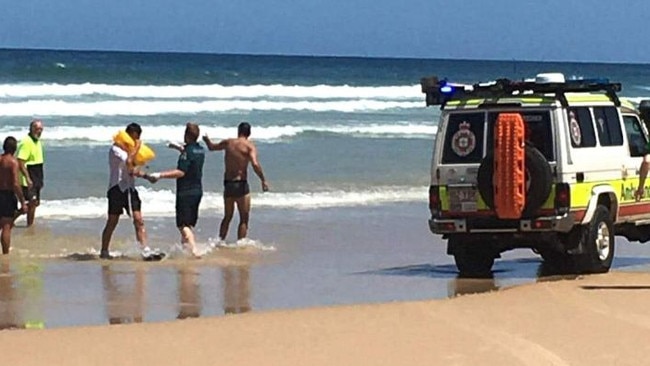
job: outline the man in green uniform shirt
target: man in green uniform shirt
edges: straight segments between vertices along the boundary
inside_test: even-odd
[[[23,194],[27,203],[27,226],[31,226],[34,222],[36,208],[40,203],[40,192],[44,184],[44,173],[43,169],[44,161],[43,147],[41,141],[41,136],[43,129],[43,122],[39,119],[33,119],[30,124],[29,134],[19,142],[16,156],[20,165],[20,182],[23,190]]]
[[[200,253],[197,251],[193,229],[197,225],[199,205],[202,198],[202,173],[205,156],[205,149],[197,142],[199,135],[199,126],[194,123],[187,123],[184,138],[185,146],[178,148],[181,152],[177,164],[177,168],[161,172],[152,173],[143,177],[153,183],[160,179],[176,179],[176,224],[181,234],[181,240],[184,246],[196,257],[200,257]]]

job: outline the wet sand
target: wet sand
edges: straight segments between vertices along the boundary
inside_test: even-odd
[[[237,313],[404,301],[430,300],[498,290],[522,284],[547,281],[549,276],[540,260],[529,249],[509,252],[495,262],[493,278],[478,280],[460,279],[452,258],[446,254],[444,242],[429,233],[425,223],[426,207],[417,203],[379,206],[298,211],[284,210],[255,210],[251,234],[276,250],[261,250],[257,248],[220,249],[199,260],[176,258],[156,263],[129,258],[107,261],[97,259],[97,249],[102,220],[85,220],[40,222],[33,230],[17,229],[14,252],[6,258],[1,258],[0,279],[0,328],[35,326],[51,328],[145,322],[161,322],[198,317],[205,318]],[[612,270],[650,272],[650,246],[619,241]],[[157,218],[146,221],[153,244],[170,245],[178,238],[170,219]],[[133,226],[124,218],[115,234],[114,250],[126,250],[133,235]],[[206,215],[201,218],[198,237],[203,243],[213,234],[218,218]]]
[[[0,332],[3,363],[20,365],[40,365],[53,362],[70,365],[175,365],[179,364],[206,365],[220,364],[237,365],[432,365],[640,365],[650,351],[650,316],[647,311],[650,300],[650,275],[643,273],[611,273],[602,275],[524,285],[505,290],[441,300],[249,313],[223,317],[159,323]]]
[[[49,363],[113,365],[170,364],[240,364],[244,365],[421,364],[467,365],[486,364],[529,365],[582,365],[639,364],[648,350],[650,316],[646,316],[650,297],[650,247],[619,240],[611,274],[581,277],[549,277],[539,259],[529,251],[510,251],[495,263],[493,278],[477,280],[459,278],[452,259],[445,254],[444,243],[426,230],[426,208],[411,204],[386,206],[312,211],[256,211],[252,234],[277,250],[237,249],[216,251],[200,261],[177,259],[152,264],[131,259],[101,261],[87,249],[97,244],[101,220],[42,223],[35,231],[18,231],[15,252],[0,261],[0,329],[19,329],[0,331],[3,362],[24,365]],[[173,242],[176,233],[165,219],[148,220],[151,238],[158,243]],[[129,221],[123,221],[116,232],[116,248],[125,248],[133,234]],[[204,217],[199,238],[204,241],[211,235],[210,223],[217,218]]]

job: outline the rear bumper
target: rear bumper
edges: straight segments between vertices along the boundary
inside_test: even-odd
[[[566,233],[570,231],[576,223],[572,214],[566,214],[559,216],[549,216],[539,217],[532,219],[510,220],[504,220],[493,218],[431,218],[429,221],[429,227],[432,233],[437,234],[464,233],[515,233],[538,232],[557,232]]]

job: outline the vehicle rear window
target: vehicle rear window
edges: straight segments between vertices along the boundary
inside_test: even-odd
[[[469,113],[453,113],[449,115],[443,151],[442,163],[449,164],[474,163],[479,163],[483,156],[484,126],[485,113],[481,112],[473,112]]]
[[[488,129],[487,152],[492,151],[494,144],[494,130],[499,113],[520,113],[526,125],[526,136],[525,140],[527,145],[536,147],[545,157],[549,161],[554,161],[553,136],[549,111],[522,111],[512,112],[501,111],[497,112],[492,112],[488,113]]]

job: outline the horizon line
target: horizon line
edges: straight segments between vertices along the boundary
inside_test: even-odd
[[[542,60],[524,59],[472,58],[430,57],[400,56],[387,56],[377,55],[373,56],[363,55],[333,55],[311,54],[287,54],[265,53],[233,53],[225,52],[219,53],[204,51],[179,51],[175,50],[159,51],[147,50],[141,51],[114,49],[89,49],[32,47],[28,48],[8,47],[0,47],[0,52],[5,51],[33,51],[56,52],[77,52],[100,53],[120,53],[143,54],[179,54],[194,55],[217,56],[271,57],[300,58],[316,58],[349,59],[384,60],[419,60],[442,61],[454,61],[473,62],[475,61],[529,63],[566,63],[589,64],[603,64],[648,65],[648,63],[638,62],[612,61],[592,61],[570,60]]]

